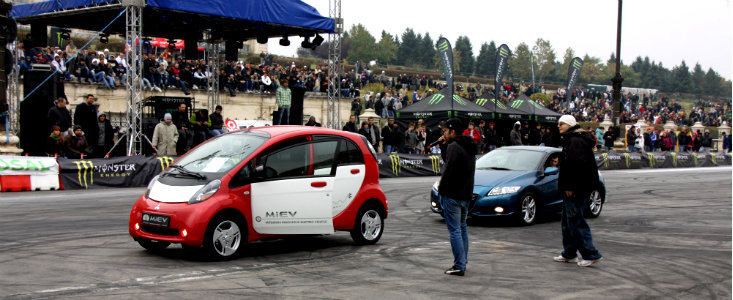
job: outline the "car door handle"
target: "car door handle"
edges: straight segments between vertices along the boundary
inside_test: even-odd
[[[351,174],[359,174],[360,172],[360,170],[358,169],[353,169],[349,172],[351,172]]]
[[[322,181],[319,181],[315,182],[311,182],[311,186],[314,187],[318,188],[322,187],[325,187],[327,184],[327,182]]]

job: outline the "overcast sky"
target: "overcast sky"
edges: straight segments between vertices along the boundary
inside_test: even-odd
[[[521,41],[532,47],[538,37],[550,41],[559,60],[568,47],[572,47],[576,55],[581,57],[587,54],[607,60],[615,50],[616,38],[617,0],[573,0],[551,1],[543,0],[475,1],[462,0],[440,1],[427,0],[421,1],[343,0],[341,13],[347,30],[360,22],[379,41],[382,29],[394,35],[401,35],[408,26],[421,35],[428,32],[435,41],[441,33],[454,44],[459,35],[469,36],[475,57],[481,44],[493,40],[498,45],[506,43],[513,51]],[[670,69],[684,60],[691,70],[699,62],[706,72],[710,66],[722,76],[730,80],[733,67],[732,25],[733,0],[666,1],[662,0],[623,1],[621,57],[625,64],[630,64],[638,56],[647,56]],[[269,45],[270,52],[281,55],[294,56],[300,41],[293,40],[290,47],[282,47],[277,44],[277,39],[271,39]],[[329,0],[303,0],[328,17]]]

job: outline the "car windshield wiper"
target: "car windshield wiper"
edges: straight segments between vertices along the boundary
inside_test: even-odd
[[[172,165],[171,168],[178,170],[178,174],[183,175],[185,175],[200,179],[206,179],[206,176],[197,172],[190,171],[181,166],[177,165]]]
[[[509,168],[499,167],[489,167],[489,169],[498,170],[510,170]]]

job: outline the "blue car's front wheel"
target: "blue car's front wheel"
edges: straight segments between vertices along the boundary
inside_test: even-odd
[[[588,202],[586,208],[585,216],[588,218],[597,218],[601,213],[603,206],[603,196],[598,189],[591,191],[588,198]]]
[[[537,198],[532,192],[528,192],[521,195],[520,199],[520,203],[517,216],[518,215],[520,223],[524,225],[530,225],[534,223],[536,219],[537,215]]]

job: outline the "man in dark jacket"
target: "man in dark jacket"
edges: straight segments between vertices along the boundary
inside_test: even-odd
[[[192,147],[194,134],[191,126],[187,111],[186,103],[181,103],[177,111],[172,114],[172,121],[178,130],[179,136],[177,144],[177,148],[176,153],[181,154],[185,153]]]
[[[209,116],[210,121],[211,121],[209,133],[210,136],[216,136],[225,132],[223,128],[224,124],[223,116],[221,114],[223,109],[221,105],[217,105],[214,112]]]
[[[114,139],[114,130],[109,119],[103,111],[99,111],[97,114],[97,138],[93,139],[97,142],[89,145],[94,149],[92,153],[93,157],[99,158],[103,158],[111,148],[114,144],[113,137]],[[92,139],[88,139],[88,141]]]
[[[713,140],[708,129],[705,129],[705,131],[704,135],[700,138],[701,142],[700,143],[701,145],[700,152],[705,152],[709,153],[713,145]]]
[[[468,247],[468,238],[466,221],[469,204],[473,196],[475,164],[476,146],[472,137],[461,135],[465,127],[460,119],[451,118],[442,127],[444,144],[441,145],[441,155],[445,163],[443,171],[438,188],[445,220],[450,236],[450,241],[454,259],[454,263],[452,267],[445,271],[445,274],[463,276],[466,270]]]
[[[401,137],[397,131],[397,127],[394,122],[394,118],[389,117],[387,124],[383,127],[381,132],[381,136],[383,143],[383,152],[387,154],[397,151],[397,146],[399,145],[399,141],[400,137]]]
[[[67,102],[66,98],[62,96],[57,99],[54,106],[49,109],[47,113],[47,119],[49,122],[49,130],[57,126],[59,127],[63,139],[68,135],[68,129],[72,124],[72,120],[71,115],[68,109],[66,108]]]
[[[627,131],[626,137],[627,147],[629,152],[633,152],[635,148],[635,144],[637,136],[635,132],[635,127],[632,125]]]
[[[651,152],[652,150],[652,142],[651,135],[652,131],[651,127],[647,127],[646,132],[643,133],[644,145],[644,152]]]
[[[357,128],[355,122],[356,117],[354,115],[350,115],[352,116],[349,116],[349,121],[344,125],[342,130],[345,131],[354,132],[352,133],[357,133]]]
[[[497,132],[495,128],[495,124],[492,120],[492,122],[489,122],[488,128],[484,131],[485,137],[485,142],[487,146],[487,148],[489,152],[495,150],[499,145],[499,140]]]
[[[613,150],[614,145],[613,145],[616,138],[614,131],[614,127],[609,127],[607,131],[603,134],[604,143],[606,150],[609,151]]]
[[[583,215],[590,193],[598,184],[599,177],[596,163],[592,148],[595,143],[593,134],[582,129],[577,123],[574,117],[568,115],[564,115],[559,119],[558,126],[562,141],[562,152],[560,160],[560,170],[558,178],[558,189],[563,199],[563,205],[561,223],[564,250],[560,256],[554,257],[555,261],[560,262],[573,263],[577,262],[578,266],[586,267],[596,263],[603,257],[593,244],[590,228]],[[577,253],[579,251],[583,259],[578,261]]]
[[[91,153],[94,153],[97,144],[99,129],[98,125],[97,106],[93,105],[96,99],[92,94],[88,94],[84,102],[77,105],[74,114],[74,125],[79,125],[84,133],[90,148]]]

